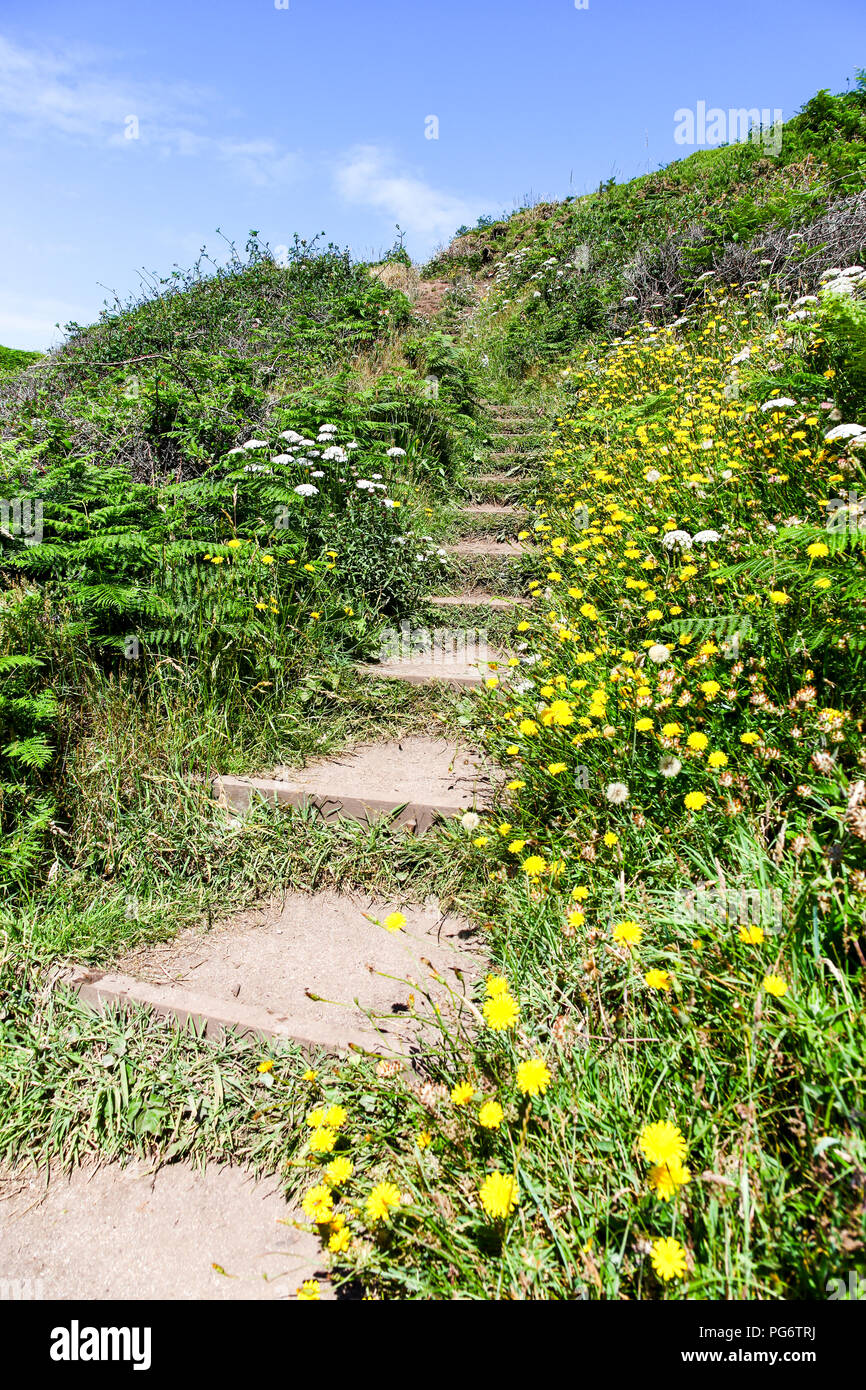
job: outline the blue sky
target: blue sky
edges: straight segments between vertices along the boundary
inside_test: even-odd
[[[192,261],[202,243],[218,251],[217,227],[241,244],[252,227],[275,247],[322,230],[361,257],[390,246],[399,222],[413,258],[425,258],[460,225],[535,197],[585,192],[612,175],[625,179],[690,152],[674,143],[674,111],[697,106],[780,108],[787,119],[820,86],[840,91],[866,61],[866,7],[858,0],[727,0],[714,4],[683,0],[591,0],[583,10],[572,0],[287,0],[152,0],[3,0],[0,27],[0,344],[42,348],[60,340],[53,323],[96,318],[104,299],[137,290],[139,268],[164,273]],[[430,116],[438,117],[438,139],[426,139]]]

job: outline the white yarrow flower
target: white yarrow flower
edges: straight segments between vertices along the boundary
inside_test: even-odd
[[[310,483],[304,483],[298,485],[294,488],[294,492],[301,496],[312,496],[318,494],[318,488],[314,485]]]
[[[710,529],[697,532],[693,538],[695,544],[699,544],[714,543],[720,540],[720,534],[714,530]]]
[[[832,442],[841,439],[849,439],[856,438],[866,433],[866,428],[860,424],[850,423],[844,423],[836,426],[826,433],[824,437],[826,441]]]
[[[689,550],[692,546],[692,536],[687,532],[681,529],[678,529],[667,532],[662,539],[662,544],[666,550],[671,550],[677,548],[683,550]]]
[[[388,456],[393,458],[405,456],[406,451],[399,447],[395,446],[388,449],[387,452]]]

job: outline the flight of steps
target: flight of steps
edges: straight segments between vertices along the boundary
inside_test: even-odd
[[[92,1009],[142,1007],[175,1023],[194,1022],[204,1037],[230,1028],[265,1041],[285,1040],[339,1054],[352,1047],[406,1063],[428,1035],[429,1021],[419,1015],[400,981],[420,979],[433,1000],[442,983],[441,1008],[463,1012],[462,999],[487,963],[468,923],[443,915],[435,898],[417,907],[376,896],[323,890],[311,896],[293,892],[209,929],[195,928],[163,946],[140,948],[110,972],[72,965],[58,979]],[[217,1165],[203,1172],[178,1164],[133,1212],[129,1204],[141,1181],[138,1170],[112,1164],[94,1181],[54,1179],[36,1206],[29,1189],[22,1194],[30,1225],[0,1246],[6,1273],[38,1276],[51,1269],[51,1297],[129,1297],[129,1270],[93,1256],[91,1273],[83,1281],[74,1252],[102,1250],[118,1222],[143,1241],[145,1228],[162,1258],[145,1264],[134,1288],[138,1297],[211,1297],[290,1296],[302,1279],[316,1279],[324,1297],[332,1296],[313,1234],[275,1238],[304,1220],[261,1182],[248,1185],[219,1225],[231,1175]],[[380,742],[300,769],[276,768],[270,777],[216,777],[212,791],[232,823],[262,798],[328,820],[389,821],[393,834],[423,834],[440,818],[466,817],[490,804],[498,775],[476,753],[439,734]],[[483,631],[488,618],[517,621],[529,601],[523,592],[521,530],[529,471],[539,445],[538,421],[492,405],[493,436],[487,457],[465,484],[466,500],[459,519],[460,537],[446,547],[452,561],[454,592],[430,595],[425,607],[449,631]],[[493,669],[506,678],[503,652],[465,650],[446,660],[434,645],[431,651],[357,668],[365,681],[397,680],[413,686],[441,683],[457,691],[482,685]],[[272,1250],[267,1262],[249,1247],[250,1209],[258,1203],[261,1247]],[[393,910],[405,911],[406,925],[395,935],[380,925]],[[186,1224],[176,1214],[181,1208],[196,1213]],[[424,629],[423,616],[409,626]]]

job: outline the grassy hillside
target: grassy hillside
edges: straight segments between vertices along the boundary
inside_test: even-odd
[[[18,371],[30,365],[41,358],[42,354],[38,352],[7,348],[0,345],[0,374],[10,374]]]
[[[667,321],[702,297],[703,276],[713,270],[725,284],[770,281],[775,290],[812,292],[823,269],[855,262],[866,235],[866,87],[861,83],[852,91],[836,97],[820,92],[784,127],[779,155],[758,142],[699,151],[680,162],[622,185],[611,181],[592,194],[528,208],[460,236],[425,269],[425,274],[454,281],[453,312],[458,320],[472,305],[475,332],[495,365],[514,380],[565,355],[588,333],[604,329],[616,334],[645,319]]]
[[[255,240],[224,269],[171,278],[89,328],[72,325],[67,346],[0,384],[3,494],[22,505],[0,536],[0,922],[6,934],[0,989],[0,1155],[73,1161],[86,1152],[237,1156],[282,1174],[321,1236],[337,1282],[359,1278],[372,1298],[825,1298],[828,1279],[864,1266],[866,838],[864,470],[866,407],[866,91],[818,94],[786,129],[779,159],[752,145],[702,152],[650,176],[463,232],[422,274],[452,284],[434,324],[412,314],[417,277],[398,251],[373,273],[333,247],[299,245],[282,266]],[[481,931],[493,964],[475,999],[476,1027],[427,1046],[411,1074],[376,1058],[310,1063],[293,1050],[229,1043],[211,1053],[145,1019],[91,1018],[49,989],[58,959],[110,962],[127,947],[230,912],[283,887],[373,886],[408,904],[432,893]],[[506,446],[491,404],[545,420],[538,462],[524,465],[526,613],[501,636],[513,654],[476,699],[358,680],[350,663],[442,580],[438,549],[470,471]],[[416,839],[262,807],[230,827],[205,790],[213,770],[253,772],[377,736],[436,727],[480,742],[507,773],[495,810]],[[301,1121],[327,1104],[346,1107],[328,1150]],[[123,1057],[125,1088],[102,1065]]]

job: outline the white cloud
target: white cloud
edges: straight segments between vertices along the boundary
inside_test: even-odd
[[[287,184],[295,178],[301,166],[300,157],[295,153],[284,151],[271,140],[253,140],[247,141],[222,139],[215,142],[215,152],[220,159],[231,167],[237,175],[248,182],[259,186]]]
[[[335,171],[336,189],[347,202],[376,209],[398,224],[421,244],[420,249],[427,251],[437,243],[451,238],[458,226],[475,222],[487,204],[482,200],[471,200],[437,189],[419,177],[396,170],[392,158],[378,146],[364,145],[352,149]]]
[[[110,73],[116,57],[81,48],[60,54],[43,49],[24,49],[0,37],[0,111],[9,137],[55,137],[132,150],[140,146],[153,148],[163,155],[219,160],[239,179],[259,186],[286,183],[297,173],[298,157],[269,139],[244,140],[220,135],[205,135],[198,129],[206,119],[212,127],[217,98],[213,92],[190,85],[133,81]],[[128,138],[130,117],[137,121],[136,138]]]

